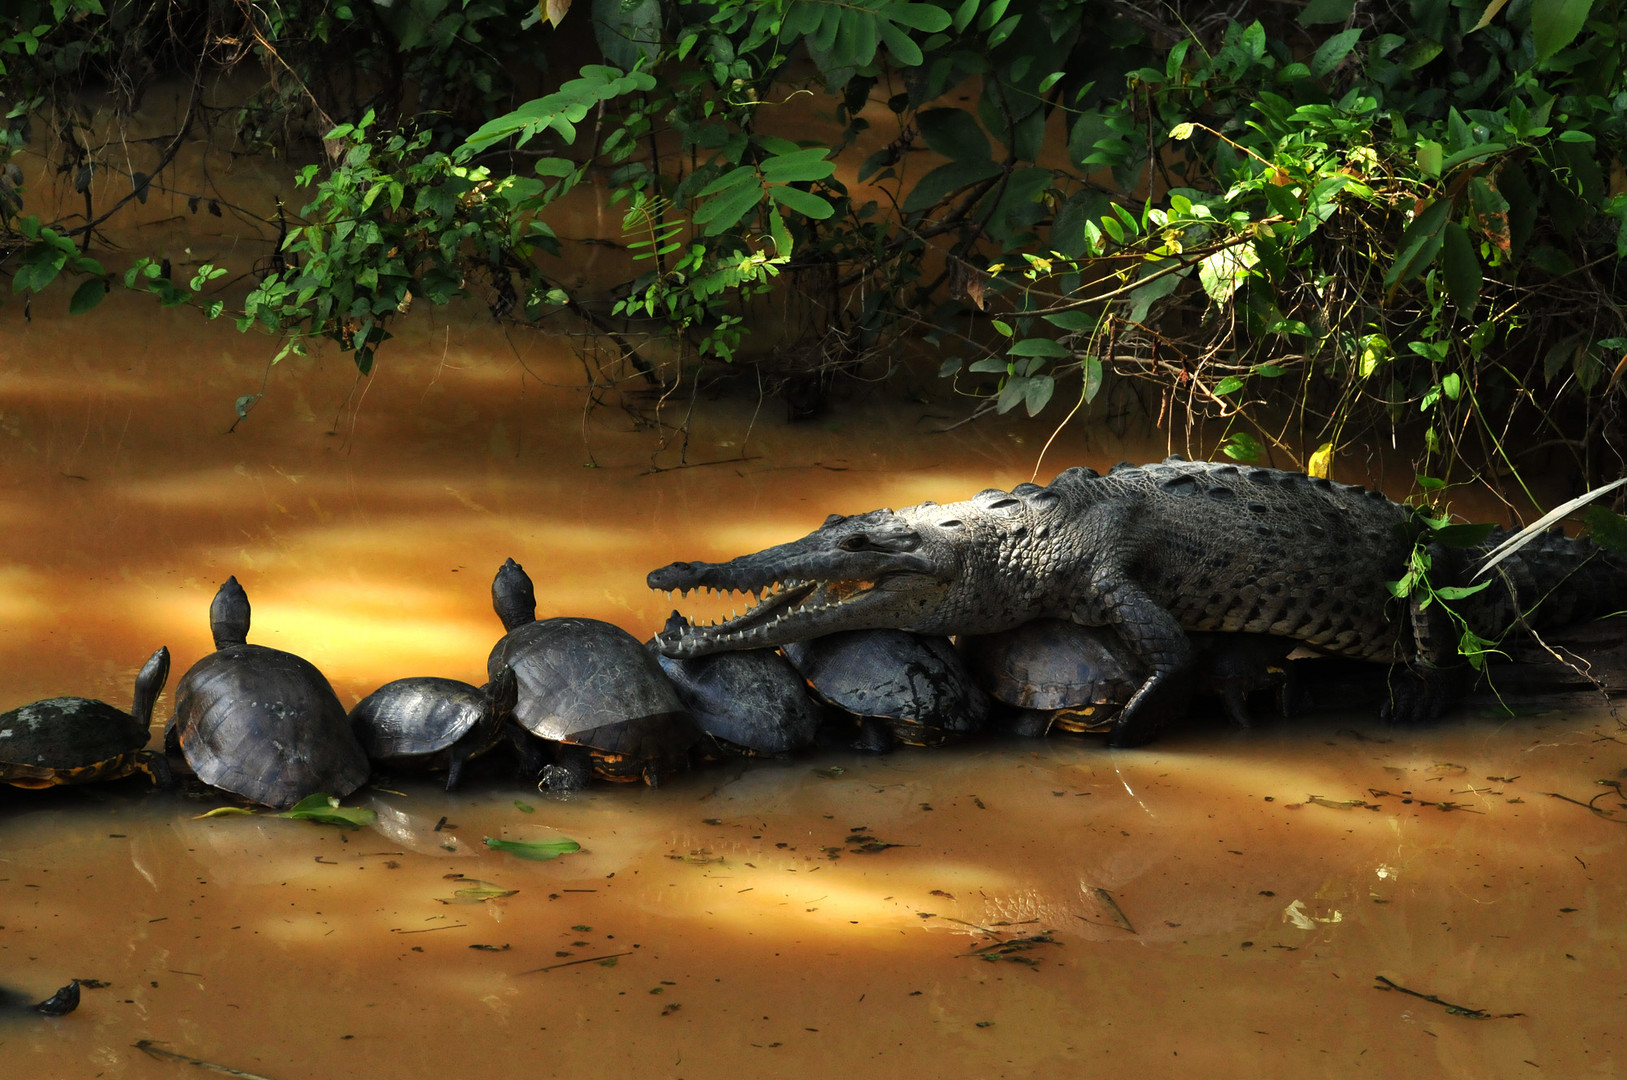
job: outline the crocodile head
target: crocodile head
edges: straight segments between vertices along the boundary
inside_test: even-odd
[[[953,601],[966,556],[964,537],[951,536],[962,528],[959,521],[941,522],[921,513],[926,506],[896,512],[888,508],[850,517],[833,515],[818,529],[801,539],[721,563],[677,562],[648,574],[649,587],[686,594],[695,589],[749,594],[753,603],[745,613],[711,626],[671,626],[655,640],[665,655],[686,658],[722,651],[774,646],[845,630],[894,627],[925,632],[944,632],[938,624]]]

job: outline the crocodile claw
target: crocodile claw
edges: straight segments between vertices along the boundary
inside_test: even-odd
[[[1192,680],[1189,670],[1156,674],[1143,683],[1120,713],[1109,736],[1108,745],[1117,748],[1137,747],[1153,742],[1169,721],[1185,714],[1192,692]]]

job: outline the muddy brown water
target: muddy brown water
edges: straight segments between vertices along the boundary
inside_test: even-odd
[[[1243,731],[1197,722],[1140,751],[1111,751],[1087,736],[715,766],[653,789],[617,785],[559,802],[500,775],[450,797],[427,781],[391,781],[350,800],[378,810],[378,825],[357,831],[266,817],[198,818],[220,801],[148,790],[142,781],[47,792],[0,791],[0,988],[38,1000],[71,978],[98,980],[69,1017],[0,1016],[0,1074],[10,1078],[202,1076],[187,1058],[278,1080],[339,1076],[1096,1076],[1614,1076],[1626,1071],[1627,829],[1566,799],[1619,809],[1627,746],[1608,711],[1570,708],[1533,716],[1461,715],[1423,729],[1391,730],[1365,714],[1323,714]],[[478,679],[499,625],[488,604],[491,573],[512,554],[536,577],[541,613],[599,616],[647,636],[668,612],[643,575],[671,558],[718,558],[799,535],[831,513],[955,497],[1031,478],[1046,429],[1001,421],[934,433],[953,408],[893,399],[795,428],[748,400],[712,402],[698,413],[687,469],[650,472],[677,459],[615,409],[584,410],[580,364],[558,338],[506,337],[477,312],[415,316],[364,388],[343,356],[288,360],[266,373],[267,342],[115,295],[89,320],[0,312],[0,705],[68,692],[127,702],[136,667],[158,643],[173,649],[177,675],[209,649],[207,605],[220,580],[235,573],[254,602],[253,640],[301,653],[326,669],[347,704],[385,680],[415,673]],[[1152,442],[1128,448],[1082,425],[1050,447],[1038,474],[1162,453]],[[548,863],[487,850],[483,837],[576,839],[584,850]],[[231,434],[235,398],[264,390],[265,398]]]

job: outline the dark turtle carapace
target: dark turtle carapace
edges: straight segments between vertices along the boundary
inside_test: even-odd
[[[495,645],[488,660],[488,672],[494,679],[504,666],[513,668],[519,685],[514,720],[529,733],[556,745],[556,763],[569,775],[580,775],[582,753],[591,760],[591,773],[603,779],[658,782],[662,775],[688,768],[690,752],[701,735],[657,661],[635,637],[618,627],[595,619],[565,617],[536,620],[534,586],[522,567],[510,557],[499,570],[492,585],[493,605],[507,632]]]
[[[958,739],[980,729],[989,712],[989,697],[975,683],[947,638],[884,629],[846,631],[785,645],[784,652],[820,698],[864,720],[878,721],[899,741],[912,745],[935,746]]]
[[[957,644],[976,680],[1001,704],[1002,724],[1016,734],[1041,735],[1053,730],[1099,733],[1112,732],[1118,714],[1146,678],[1146,667],[1111,628],[1085,626],[1060,619],[1037,619],[1000,633],[963,637]],[[1259,634],[1231,633],[1192,633],[1198,688],[1219,698],[1227,716],[1240,726],[1250,726],[1247,698],[1257,690],[1279,686],[1286,678],[1285,657],[1297,644],[1289,639]]]
[[[652,652],[701,730],[724,750],[751,755],[784,755],[813,745],[822,719],[822,710],[809,696],[807,684],[795,667],[776,649],[757,649],[717,653],[685,660],[665,657],[650,643]],[[672,635],[688,624],[684,617],[674,610],[664,632]]]
[[[245,592],[233,576],[221,586],[211,606],[210,619],[216,651],[203,657],[184,675],[176,691],[174,715],[165,737],[168,744],[177,743],[191,768],[205,783],[273,808],[285,808],[311,794],[322,793],[343,797],[368,780],[369,763],[329,682],[313,664],[288,652],[246,643],[251,611]]]
[[[389,682],[360,700],[350,713],[351,724],[369,759],[379,764],[416,770],[447,772],[446,791],[455,791],[466,762],[490,749],[501,740],[503,722],[512,714],[517,698],[517,682],[513,669],[505,666],[485,688],[452,679],[436,677],[410,677]]]
[[[116,779],[143,770],[160,782],[168,783],[169,771],[161,755],[147,752],[152,711],[169,675],[170,659],[169,649],[161,647],[146,661],[136,679],[133,706],[129,713],[98,700],[75,697],[60,697],[34,702],[0,714],[0,781],[24,789]]]

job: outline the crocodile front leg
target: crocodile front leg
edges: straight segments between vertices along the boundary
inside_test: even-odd
[[[1194,688],[1195,650],[1189,637],[1171,613],[1127,575],[1117,571],[1099,576],[1090,589],[1093,601],[1076,609],[1074,620],[1087,625],[1110,624],[1152,673],[1119,713],[1108,740],[1110,747],[1136,747],[1151,742],[1171,719],[1184,715]]]

